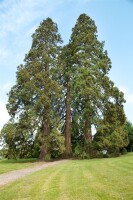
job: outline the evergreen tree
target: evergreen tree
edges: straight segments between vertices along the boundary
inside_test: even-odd
[[[62,42],[60,35],[58,32],[57,24],[53,22],[50,18],[43,21],[32,36],[33,40],[31,48],[29,52],[25,57],[25,64],[18,67],[16,85],[12,87],[12,88],[9,94],[9,98],[7,107],[10,115],[13,117],[18,117],[20,122],[28,116],[28,120],[29,126],[35,127],[33,133],[39,132],[42,138],[39,158],[42,160],[48,154],[49,144],[49,136],[51,131],[55,126],[57,129],[58,115],[54,105],[57,100],[60,96],[61,89],[59,85],[55,79],[55,70],[57,66],[57,62],[59,54],[61,49],[60,45]]]
[[[98,150],[107,150],[108,154],[113,155],[119,155],[121,149],[122,149],[128,145],[128,136],[127,131],[124,130],[125,122],[126,119],[125,114],[123,108],[122,104],[121,106],[121,100],[123,103],[123,95],[115,86],[115,95],[114,97],[116,101],[108,102],[106,103],[103,115],[103,119],[99,120],[99,123],[97,128],[97,132],[94,138]]]
[[[127,133],[128,135],[129,143],[127,147],[127,149],[130,153],[131,152],[133,151],[133,124],[131,122],[127,121],[126,122],[124,128],[124,129]]]
[[[98,126],[100,119],[103,119],[104,114],[107,108],[106,105],[112,104],[116,111],[115,113],[118,117],[117,111],[120,109],[123,113],[123,104],[125,101],[121,92],[115,87],[113,82],[108,78],[108,73],[111,68],[111,62],[107,54],[107,51],[104,50],[104,42],[99,42],[97,34],[97,28],[94,21],[90,17],[85,14],[81,14],[78,19],[76,24],[72,31],[71,39],[70,40],[70,44],[72,49],[72,53],[70,58],[71,62],[71,66],[76,69],[71,88],[72,98],[72,109],[73,111],[72,116],[72,120],[77,124],[79,136],[84,134],[84,138],[87,143],[92,142],[92,135],[91,128],[92,124]],[[114,117],[111,123],[115,124],[115,119]],[[122,118],[121,123],[124,123],[124,120]]]
[[[73,56],[72,54],[73,61],[73,65],[76,69],[76,73],[74,77],[73,84],[73,108],[74,112],[73,119],[74,121],[76,116],[80,131],[79,129],[80,134],[84,134],[85,142],[92,142],[91,124],[95,123],[96,119],[101,113],[103,106],[103,102],[105,91],[103,81],[107,81],[106,75],[111,68],[111,64],[110,60],[107,55],[107,52],[103,50],[104,43],[98,41],[97,36],[97,28],[93,20],[85,14],[81,14],[78,19],[76,24],[72,31],[70,42],[73,49]]]

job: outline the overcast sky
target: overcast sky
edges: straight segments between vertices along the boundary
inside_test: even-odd
[[[68,42],[70,37],[72,27],[74,27],[77,19],[81,13],[85,13],[91,17],[95,22],[98,29],[98,36],[100,41],[105,40],[105,47],[112,62],[112,68],[109,74],[110,78],[125,94],[126,103],[125,106],[125,111],[128,119],[133,123],[133,52],[133,0],[0,0],[0,129],[8,121],[9,117],[5,107],[7,100],[7,94],[15,83],[17,66],[22,63],[26,53],[29,51],[32,41],[31,36],[42,20],[48,17],[52,18],[58,25],[59,31],[64,41],[64,44]]]

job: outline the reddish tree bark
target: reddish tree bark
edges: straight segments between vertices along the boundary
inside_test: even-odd
[[[70,92],[70,84],[68,80],[67,84],[67,88],[66,99],[66,117],[65,132],[65,140],[66,152],[66,156],[69,157],[70,157],[72,153],[71,142],[71,107]]]
[[[87,143],[92,142],[92,135],[91,126],[90,117],[88,113],[86,114],[85,125],[85,132],[84,137],[85,135],[85,140]]]
[[[43,129],[43,133],[44,141],[45,141],[41,148],[39,158],[39,160],[44,160],[46,155],[47,155],[48,151],[48,143],[49,129],[48,120],[46,119],[44,120]]]

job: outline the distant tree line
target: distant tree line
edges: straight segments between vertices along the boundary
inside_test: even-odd
[[[8,95],[8,101],[7,108],[11,117],[8,123],[5,124],[1,132],[1,139],[5,153],[8,158],[38,157],[40,160],[64,157],[91,158],[96,157],[111,156],[119,155],[123,148],[127,146],[129,142],[127,130],[125,128],[126,117],[123,108],[125,101],[123,94],[110,79],[108,75],[111,68],[111,61],[108,56],[107,51],[104,50],[104,42],[98,41],[97,28],[95,23],[90,17],[85,14],[81,14],[78,19],[74,27],[68,44],[64,45],[58,30],[57,24],[48,18],[43,21],[32,36],[32,45],[29,51],[25,56],[24,63],[18,66],[16,74],[16,83],[11,89]],[[96,134],[92,136],[92,125],[96,130]]]

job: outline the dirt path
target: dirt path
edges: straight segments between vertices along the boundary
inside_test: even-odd
[[[18,170],[13,171],[5,173],[6,174],[1,174],[0,177],[0,186],[10,183],[14,181],[27,175],[37,171],[41,170],[45,168],[47,168],[54,165],[67,162],[70,160],[62,160],[60,161],[56,161],[48,163],[44,162],[46,163],[40,163],[36,166],[31,168],[29,168]]]

